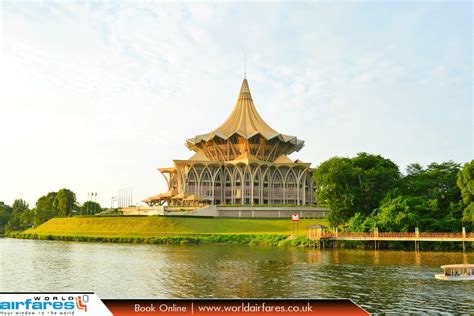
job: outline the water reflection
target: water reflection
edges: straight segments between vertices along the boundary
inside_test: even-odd
[[[142,297],[147,298],[170,297],[275,297],[330,298],[347,297],[371,311],[384,312],[404,311],[409,312],[429,312],[474,313],[474,282],[443,282],[434,279],[433,275],[440,271],[439,266],[444,264],[474,262],[474,254],[427,252],[369,250],[364,251],[327,248],[322,251],[318,249],[249,247],[235,246],[189,246],[106,244],[39,241],[7,239],[0,239],[0,291],[75,291],[80,290],[95,291],[103,298],[119,298]]]

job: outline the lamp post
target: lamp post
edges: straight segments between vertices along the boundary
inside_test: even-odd
[[[113,202],[116,201],[117,201],[117,196],[112,196],[111,199],[111,204],[110,208],[112,211],[113,207]]]
[[[90,192],[88,192],[87,195],[86,206],[86,210],[84,211],[86,211],[86,215],[88,215],[89,204],[87,204],[87,203],[90,199]]]
[[[97,192],[95,192],[94,197],[93,213],[95,215],[97,212],[97,201],[96,203],[97,199]]]

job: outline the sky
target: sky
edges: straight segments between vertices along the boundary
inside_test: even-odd
[[[62,1],[2,1],[0,10],[0,201],[10,204],[17,198],[24,198],[32,206],[41,195],[66,187],[75,192],[80,203],[87,200],[89,192],[97,192],[97,200],[106,207],[121,188],[133,189],[133,203],[166,190],[166,183],[156,168],[173,166],[173,159],[186,159],[193,155],[184,145],[185,139],[212,131],[228,117],[236,101],[243,77],[245,54],[247,61],[247,76],[256,107],[268,124],[276,130],[305,140],[305,148],[290,157],[312,163],[313,168],[333,156],[353,156],[360,152],[379,154],[394,161],[403,172],[409,163],[426,164],[451,160],[462,163],[472,160],[473,154],[472,64],[472,2],[406,1],[227,2],[209,3],[188,2]]]

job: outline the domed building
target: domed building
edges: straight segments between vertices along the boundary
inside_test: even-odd
[[[293,161],[287,156],[304,148],[304,141],[296,137],[280,133],[268,125],[259,114],[254,104],[247,79],[244,79],[234,109],[225,122],[213,131],[187,139],[186,146],[196,153],[187,160],[174,160],[174,167],[157,169],[165,176],[169,191],[151,197],[143,201],[150,205],[184,206],[223,205],[262,206],[300,205],[314,204],[313,192],[314,193],[311,164],[297,160]]]

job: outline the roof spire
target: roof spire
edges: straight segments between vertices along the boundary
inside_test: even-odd
[[[248,100],[252,101],[252,97],[250,91],[247,79],[245,78],[244,77],[242,84],[239,95],[238,100]]]
[[[196,136],[187,140],[186,145],[188,148],[196,151],[201,150],[207,150],[200,142],[208,142],[217,137],[226,140],[230,139],[233,135],[238,135],[246,139],[249,139],[259,134],[268,141],[277,138],[278,142],[282,142],[287,143],[289,149],[285,149],[285,154],[289,154],[294,151],[299,151],[305,143],[295,137],[279,133],[270,127],[259,114],[253,102],[248,82],[244,77],[237,101],[232,112],[225,122],[216,129],[209,133]],[[243,148],[240,148],[239,153],[243,153]]]

